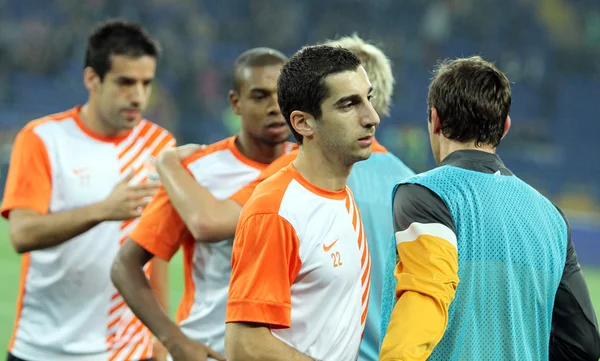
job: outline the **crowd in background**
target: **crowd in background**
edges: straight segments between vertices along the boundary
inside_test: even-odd
[[[441,58],[479,54],[496,63],[513,83],[512,134],[498,150],[516,174],[536,186],[565,208],[590,214],[600,211],[600,163],[596,158],[600,148],[596,138],[600,130],[594,105],[600,95],[600,2],[589,0],[432,0],[428,1],[358,0],[238,0],[216,1],[178,0],[59,0],[55,1],[35,0],[0,0],[0,124],[0,139],[5,167],[15,132],[30,120],[48,113],[58,112],[85,101],[86,93],[81,80],[85,41],[92,26],[99,21],[116,15],[141,21],[160,42],[163,50],[151,104],[145,116],[172,131],[180,142],[210,143],[235,132],[239,124],[229,108],[226,95],[231,85],[231,65],[236,56],[248,48],[258,46],[274,47],[289,55],[301,46],[355,33],[380,45],[392,60],[397,84],[390,118],[383,120],[378,133],[380,141],[418,172],[433,167],[426,132],[426,97],[431,68]]]

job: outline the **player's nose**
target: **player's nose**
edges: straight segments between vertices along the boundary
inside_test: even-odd
[[[363,115],[361,119],[362,121],[362,125],[365,127],[375,127],[379,125],[380,121],[379,115],[377,113],[373,107],[370,103],[367,103],[367,105],[364,110],[365,110]]]

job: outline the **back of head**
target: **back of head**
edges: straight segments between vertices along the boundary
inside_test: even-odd
[[[344,48],[325,45],[317,45],[303,48],[291,57],[289,61],[284,65],[278,80],[278,102],[282,113],[286,121],[292,130],[295,139],[301,144],[303,140],[301,135],[297,133],[291,125],[290,116],[293,111],[302,111],[310,114],[316,119],[320,119],[322,115],[321,106],[324,100],[328,95],[328,90],[325,80],[328,76],[348,71],[355,71],[361,64],[360,60],[356,54]]]
[[[109,20],[96,27],[88,39],[85,60],[85,67],[91,67],[102,80],[105,75],[111,68],[111,56],[116,55],[122,55],[136,58],[143,56],[148,56],[158,59],[160,55],[160,48],[158,44],[139,23],[123,20]]]
[[[261,67],[265,67],[273,65],[283,65],[289,59],[283,53],[277,50],[265,47],[259,47],[250,49],[240,54],[234,63],[233,70],[233,90],[239,92],[243,81],[241,73],[245,68]]]
[[[457,59],[441,63],[434,72],[434,77],[429,86],[428,103],[429,118],[431,121],[431,109],[435,108],[440,119],[441,131],[445,138],[462,143],[473,143],[477,146],[488,146],[497,147],[504,133],[504,128],[511,104],[511,92],[509,80],[495,65],[482,59],[479,55],[474,57]]]
[[[379,115],[389,116],[389,110],[392,98],[395,81],[392,71],[391,62],[389,58],[377,46],[367,43],[357,35],[353,34],[352,36],[348,36],[335,40],[329,40],[325,42],[326,45],[343,47],[357,54],[361,61],[373,86],[372,98],[371,102]]]

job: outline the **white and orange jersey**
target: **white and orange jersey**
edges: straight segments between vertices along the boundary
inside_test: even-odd
[[[226,322],[260,323],[270,326],[272,334],[300,352],[318,360],[356,360],[367,314],[371,264],[370,257],[359,211],[349,188],[336,192],[322,190],[309,182],[290,164],[260,184],[242,209],[235,237],[232,260],[232,272],[227,310]]]
[[[183,249],[185,286],[183,297],[177,312],[176,319],[185,335],[194,340],[208,345],[218,352],[224,352],[225,313],[231,269],[232,239],[211,243],[196,242],[171,203],[165,190],[161,187],[157,194],[145,210],[136,229],[131,233],[130,238],[152,254],[165,260],[169,261],[181,245]],[[252,160],[244,156],[235,145],[235,137],[230,137],[200,150],[182,162],[184,166],[197,181],[211,192],[215,198],[221,200],[226,199],[257,178],[267,165]],[[288,143],[285,147],[286,152],[293,149],[294,145]]]
[[[66,361],[70,360],[95,361],[138,360],[151,357],[152,335],[131,313],[110,281],[110,267],[122,243],[138,220],[102,222],[88,231],[56,247],[29,252],[23,256],[20,287],[14,333],[8,350],[17,357],[30,360]],[[17,208],[30,209],[45,214],[72,210],[102,201],[110,194],[116,184],[130,171],[136,173],[130,184],[142,183],[155,176],[151,170],[153,158],[162,150],[175,145],[174,137],[162,128],[146,120],[141,120],[134,129],[119,137],[103,137],[91,131],[79,118],[80,106],[71,110],[30,122],[18,134],[13,147],[3,203],[1,210],[3,217],[8,218],[10,210]]]

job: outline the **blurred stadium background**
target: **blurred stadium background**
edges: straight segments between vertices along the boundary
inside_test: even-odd
[[[86,38],[94,23],[117,16],[141,21],[162,44],[164,56],[159,65],[158,78],[146,117],[164,126],[176,135],[179,143],[209,143],[234,133],[239,127],[238,120],[229,110],[226,95],[231,83],[231,65],[242,51],[254,46],[271,46],[290,55],[303,45],[354,33],[381,46],[392,60],[397,83],[391,117],[383,121],[378,132],[379,140],[417,172],[433,167],[426,130],[426,101],[429,72],[437,59],[478,54],[497,63],[513,83],[512,129],[498,151],[510,168],[565,209],[571,222],[573,237],[596,307],[600,311],[600,146],[597,140],[600,130],[597,107],[600,96],[600,1],[594,0],[183,0],[0,0],[0,107],[1,183],[3,188],[13,139],[17,131],[29,120],[83,103],[87,95],[82,83],[82,65]],[[0,272],[2,279],[0,298],[0,343],[7,343],[12,330],[21,259],[9,245],[7,225],[3,220],[0,224]],[[181,264],[178,258],[171,265],[172,308],[176,308],[182,288]]]

